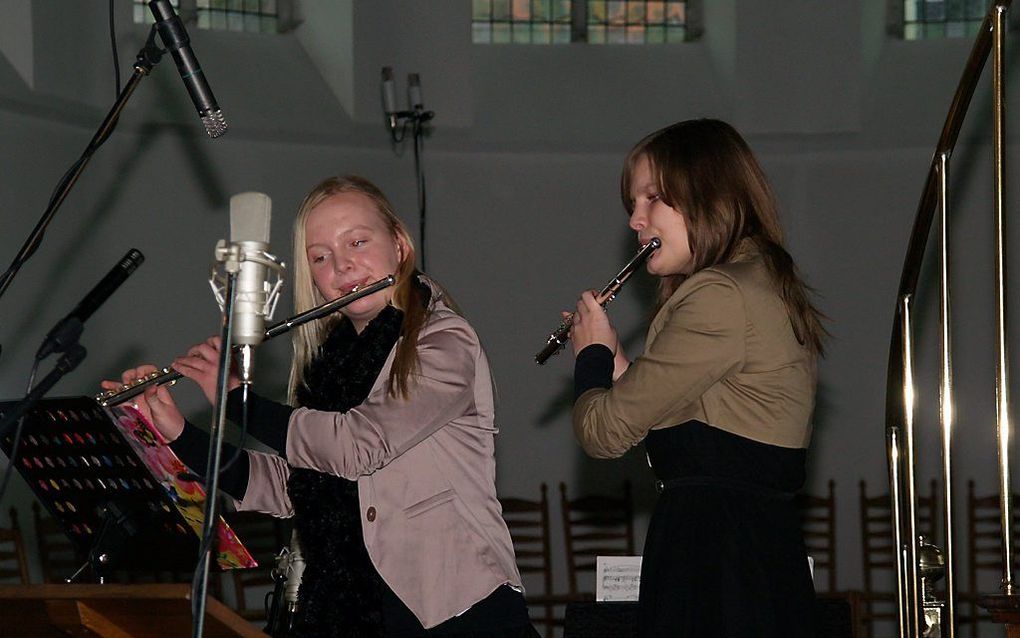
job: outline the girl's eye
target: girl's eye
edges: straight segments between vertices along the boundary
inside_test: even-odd
[[[316,255],[318,256],[313,256],[312,261],[312,263],[316,264],[323,263],[325,260],[325,255]]]
[[[352,241],[351,244],[354,247],[358,247],[363,245],[367,243],[367,239],[359,239]]]
[[[648,196],[648,202],[650,203],[654,203],[660,200],[661,199],[661,195],[656,193]]]

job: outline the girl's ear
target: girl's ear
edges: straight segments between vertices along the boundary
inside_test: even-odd
[[[396,242],[398,258],[398,263],[402,265],[405,258],[408,255],[410,251],[408,250],[404,239],[398,235],[396,238]]]

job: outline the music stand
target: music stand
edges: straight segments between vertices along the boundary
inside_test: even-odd
[[[197,563],[206,495],[200,483],[181,479],[188,470],[139,412],[130,406],[101,407],[90,397],[43,399],[25,415],[19,458],[13,460],[18,471],[70,540],[78,556],[89,563],[100,582],[114,570],[133,572],[192,571]],[[221,517],[217,531],[217,563],[222,569],[254,567],[258,564]],[[14,438],[10,434],[0,441],[0,448],[9,457]],[[0,402],[0,418],[18,402]]]

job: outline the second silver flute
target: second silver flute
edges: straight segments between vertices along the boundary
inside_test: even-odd
[[[353,292],[277,323],[266,329],[264,339],[270,339],[310,321],[315,320],[332,313],[357,300],[394,284],[396,279],[392,274]],[[102,406],[107,407],[118,405],[143,392],[146,388],[176,382],[184,375],[171,367],[166,367],[118,389],[106,391],[95,396],[95,400]]]
[[[601,291],[597,297],[602,299],[600,306],[604,307],[614,299],[620,288],[633,273],[651,254],[655,250],[661,246],[660,238],[654,237],[644,244],[638,252]],[[574,314],[571,314],[563,320],[553,333],[549,336],[546,345],[535,356],[536,363],[542,365],[553,355],[558,353],[564,346],[569,339],[569,333],[573,323]]]

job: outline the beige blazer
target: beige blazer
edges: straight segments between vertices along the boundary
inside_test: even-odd
[[[285,517],[294,514],[285,488],[290,467],[313,469],[357,481],[365,544],[378,573],[427,629],[470,608],[503,584],[521,587],[511,540],[495,492],[493,397],[489,366],[474,329],[443,302],[438,289],[434,289],[429,318],[419,336],[420,371],[414,376],[407,401],[390,398],[388,378],[395,347],[365,402],[343,414],[299,408],[290,417],[286,457],[250,452],[251,468],[247,492],[238,509],[259,511]]]
[[[796,340],[787,311],[772,282],[756,245],[745,239],[733,261],[699,271],[683,282],[651,321],[644,351],[610,389],[591,389],[580,396],[573,407],[573,424],[576,437],[588,454],[601,458],[618,457],[643,440],[649,430],[678,425],[695,418],[714,427],[763,443],[790,448],[805,448],[809,444],[816,383],[816,356]]]

